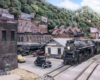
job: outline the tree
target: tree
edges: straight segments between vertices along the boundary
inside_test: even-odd
[[[58,19],[56,20],[55,18],[54,23],[55,21],[56,25],[60,25],[60,21]]]
[[[36,16],[35,20],[37,20],[41,21],[41,16],[38,14],[36,14]]]
[[[50,11],[47,11],[46,13],[48,18],[51,19],[52,19],[53,15],[54,14]]]
[[[21,0],[19,1],[23,4],[27,4],[27,0]]]
[[[38,12],[38,6],[33,4],[31,4],[32,8],[36,11],[34,12]]]
[[[53,28],[57,25],[53,22],[52,21],[49,25],[48,23],[48,28],[51,29],[55,29]]]
[[[10,6],[10,0],[0,0],[0,7],[5,8],[9,8]]]
[[[64,17],[64,21],[68,20],[66,19],[68,18]]]
[[[45,2],[46,1],[41,1],[43,5],[44,6],[49,7],[49,3]]]
[[[17,7],[10,7],[9,12],[14,15],[16,16],[14,17],[19,17],[20,13],[21,15],[21,10]]]
[[[62,14],[60,13],[58,13],[58,18],[62,18]]]
[[[53,19],[58,19],[58,17],[56,13],[53,13]]]
[[[31,6],[27,5],[22,5],[22,9],[21,7],[22,12],[29,13],[30,14],[31,13],[35,13],[35,12],[32,8]]]
[[[21,8],[21,2],[18,0],[11,0],[11,6],[13,7],[17,7]]]
[[[34,0],[27,0],[27,4],[29,4],[30,5],[35,3]]]
[[[42,6],[42,9],[47,11],[49,9],[45,6]]]
[[[43,6],[41,2],[37,2],[36,4],[38,7],[42,7]]]
[[[83,28],[87,27],[86,26],[85,24],[80,21],[78,22],[80,27]]]
[[[44,10],[40,8],[38,10],[38,14],[42,16],[44,14]]]

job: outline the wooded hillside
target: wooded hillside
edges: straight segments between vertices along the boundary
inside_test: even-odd
[[[100,15],[99,15],[91,9],[90,8],[86,6],[81,8],[81,9],[74,11],[68,10],[64,8],[59,8],[56,6],[52,6],[54,5],[50,4],[44,0],[34,0],[36,1],[32,0],[1,0],[0,5],[0,7],[5,8],[9,8],[9,11],[10,13],[15,15],[15,17],[20,17],[21,12],[30,13],[28,14],[33,13],[35,13],[35,20],[41,20],[41,16],[44,16],[48,18],[48,23],[47,23],[49,31],[52,32],[53,28],[57,25],[65,25],[65,27],[71,26],[73,27],[77,26],[75,27],[83,28],[84,32],[85,30],[85,35],[88,35],[89,33],[89,27],[98,27],[99,29],[100,24],[99,26]]]

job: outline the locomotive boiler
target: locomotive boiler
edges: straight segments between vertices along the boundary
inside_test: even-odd
[[[71,64],[74,63],[74,64],[78,62],[80,62],[84,59],[86,59],[92,56],[94,55],[92,54],[96,54],[99,50],[100,52],[99,48],[100,50],[100,44],[99,46],[100,42],[99,41],[93,40],[75,40],[77,41],[73,40],[68,40],[70,41],[67,41],[65,46],[64,49],[62,57],[63,61],[64,64],[71,63]]]

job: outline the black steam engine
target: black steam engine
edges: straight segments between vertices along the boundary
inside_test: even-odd
[[[19,54],[26,55],[31,54],[35,51],[39,49],[40,49],[40,47],[44,45],[44,43],[40,43],[42,44],[38,43],[28,42],[18,42],[17,45],[17,53]]]
[[[74,63],[74,64],[78,62],[80,62],[85,59],[87,59],[94,55],[95,54],[97,54],[100,50],[100,41],[98,40],[70,40],[66,42],[66,47],[65,45],[64,51],[62,57],[62,58],[64,62],[63,63],[65,64],[70,63],[68,64],[72,63],[70,64]]]

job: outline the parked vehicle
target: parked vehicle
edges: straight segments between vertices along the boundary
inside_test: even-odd
[[[21,56],[23,55],[18,55],[18,62],[25,62],[26,60],[26,58],[24,57]]]
[[[52,66],[50,61],[46,60],[46,57],[44,56],[38,56],[36,60],[35,59],[34,64],[37,66],[41,66],[42,68],[51,67]]]
[[[44,53],[45,52],[41,50],[37,50],[37,51],[33,53],[33,55],[34,57],[38,55],[43,55]]]

